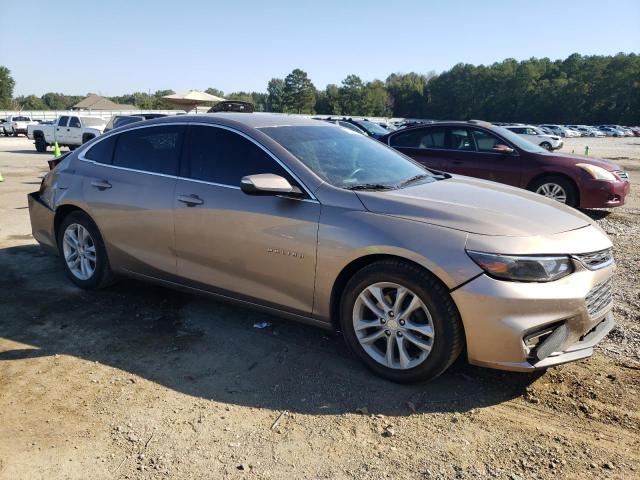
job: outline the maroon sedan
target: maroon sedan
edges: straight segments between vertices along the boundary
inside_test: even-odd
[[[432,169],[499,182],[533,191],[574,207],[587,208],[607,208],[623,205],[630,188],[628,174],[619,166],[608,160],[552,153],[503,128],[485,122],[472,121],[468,122],[442,122],[403,129],[384,136],[380,140],[426,166]]]

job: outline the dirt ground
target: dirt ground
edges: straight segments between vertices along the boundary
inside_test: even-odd
[[[615,159],[629,171],[634,184],[629,204],[612,212],[591,212],[614,241],[618,266],[615,314],[619,325],[591,359],[533,375],[502,373],[460,364],[429,385],[398,386],[375,377],[349,355],[340,336],[210,300],[128,280],[100,292],[81,292],[66,279],[59,260],[42,252],[31,236],[26,195],[37,188],[51,154],[37,154],[28,140],[1,137],[0,146],[0,266],[0,479],[102,478],[462,478],[537,479],[640,478],[640,328],[639,324],[640,296],[640,139],[568,139],[563,152],[582,152],[588,143],[591,154]],[[258,330],[253,324],[268,321],[272,326]]]

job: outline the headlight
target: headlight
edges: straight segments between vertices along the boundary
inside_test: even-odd
[[[594,179],[601,180],[605,180],[612,181],[616,180],[615,176],[610,172],[601,167],[589,164],[579,163],[576,166],[588,172]]]
[[[556,280],[570,274],[573,270],[571,259],[567,256],[519,256],[494,254],[467,250],[467,254],[471,257],[473,261],[481,267],[486,273],[495,278],[514,281],[529,282],[548,282]]]

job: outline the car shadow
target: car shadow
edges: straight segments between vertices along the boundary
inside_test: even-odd
[[[609,216],[612,212],[609,210],[584,209],[580,209],[581,212],[588,216],[593,220],[597,221],[605,218]]]
[[[6,152],[6,153],[17,154],[35,154],[46,153],[44,152],[39,152],[34,149],[30,150],[11,150]],[[53,153],[51,152],[45,152],[51,154]]]
[[[339,414],[366,408],[369,413],[402,416],[417,412],[463,412],[476,408],[497,404],[521,395],[540,374],[517,374],[476,368],[460,361],[439,378],[427,384],[399,385],[380,379],[365,369],[348,351],[340,335],[218,302],[208,298],[125,279],[113,287],[98,291],[84,291],[77,288],[67,279],[58,258],[47,254],[37,245],[24,245],[0,249],[0,337],[17,343],[16,348],[0,352],[0,362],[58,355],[68,355],[117,368],[127,375],[140,377],[186,394],[225,403],[302,413]]]

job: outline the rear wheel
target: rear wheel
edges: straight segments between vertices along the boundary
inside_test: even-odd
[[[547,176],[537,180],[531,185],[530,190],[546,197],[568,205],[574,207],[578,207],[578,196],[576,187],[569,179],[559,176]]]
[[[399,260],[384,260],[372,264],[357,272],[347,284],[342,297],[340,323],[346,342],[353,352],[364,362],[367,367],[379,375],[396,382],[426,381],[438,376],[452,364],[461,352],[465,340],[460,316],[448,292],[432,275],[419,267]]]
[[[47,145],[43,137],[38,135],[35,139],[35,147],[37,151],[43,153],[47,151]]]
[[[72,281],[78,286],[85,289],[95,289],[105,287],[112,283],[114,277],[110,267],[103,240],[97,227],[88,215],[79,211],[74,211],[63,219],[58,230],[58,248],[67,274]]]

